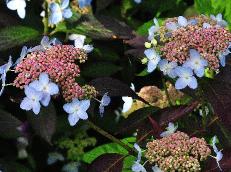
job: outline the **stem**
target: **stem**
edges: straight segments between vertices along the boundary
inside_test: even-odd
[[[135,154],[136,151],[132,150],[134,149],[130,147],[129,146],[122,142],[118,139],[112,135],[108,133],[102,129],[97,126],[93,123],[91,121],[87,120],[88,125],[93,129],[110,140],[118,144],[127,150],[129,153],[134,154]]]
[[[46,4],[44,4],[45,8],[44,11],[45,9],[45,15],[42,20],[44,27],[44,35],[47,35],[49,30],[48,23],[48,9],[49,11],[48,6],[48,2],[47,1],[43,2]]]
[[[166,83],[164,78],[162,78],[162,82],[164,89],[166,95],[169,103],[169,106],[172,107],[173,105],[173,104],[171,100],[170,96],[168,92]]]

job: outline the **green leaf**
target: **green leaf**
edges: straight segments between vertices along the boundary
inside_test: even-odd
[[[0,50],[4,50],[9,49],[13,47],[21,45],[31,40],[32,40],[36,39],[39,35],[39,31],[36,30],[32,28],[25,26],[13,26],[11,27],[2,29],[1,31],[0,29]]]
[[[146,76],[150,74],[151,73],[147,72],[147,68],[146,68],[138,74],[135,76]]]
[[[137,33],[142,36],[144,36],[148,35],[148,30],[153,24],[154,26],[153,20],[151,20],[147,22],[142,25],[137,29]]]
[[[121,146],[115,143],[108,143],[110,144],[105,144],[97,147],[90,151],[84,154],[83,158],[81,159],[86,163],[90,163],[94,161],[95,159],[101,155],[108,153],[115,153],[123,155],[127,155],[128,153],[128,151],[124,148]],[[128,138],[122,139],[121,141],[131,147],[133,147],[133,143],[135,142],[135,138],[134,137],[130,137]]]
[[[96,62],[98,63],[93,63],[84,68],[84,71],[83,69],[82,73],[84,76],[96,78],[97,77],[110,76],[116,73],[122,69],[121,67],[113,64],[114,63],[104,62]]]
[[[56,113],[54,105],[51,102],[48,107],[42,107],[40,113],[37,115],[36,116],[33,112],[29,112],[27,113],[28,119],[29,121],[32,126],[32,127],[37,135],[38,135],[44,139],[49,143],[51,143],[51,140],[54,133],[56,129]]]
[[[213,14],[217,15],[218,13],[222,13],[224,18],[230,23],[231,23],[231,1],[229,0],[195,0],[195,5],[197,10],[201,13],[206,14],[208,15]]]
[[[9,113],[3,110],[0,110],[0,137],[7,138],[16,138],[22,135],[21,134],[21,133],[17,128],[22,124],[21,121],[20,121]]]

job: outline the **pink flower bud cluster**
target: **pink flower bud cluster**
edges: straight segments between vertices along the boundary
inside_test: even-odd
[[[195,137],[191,138],[186,134],[178,131],[178,132],[172,134],[166,137],[152,141],[147,143],[147,151],[145,155],[145,156],[149,161],[152,164],[156,164],[161,170],[166,171],[200,171],[201,169],[200,165],[200,161],[206,160],[207,158],[211,153],[211,151],[207,145],[207,144],[203,138],[202,139],[198,138]]]
[[[219,55],[225,51],[228,47],[231,40],[231,33],[227,29],[214,25],[214,21],[212,21],[203,16],[203,18],[196,18],[199,24],[194,25],[190,25],[190,24],[185,27],[180,27],[176,30],[172,31],[169,38],[162,38],[161,41],[163,41],[164,45],[159,46],[161,52],[164,58],[165,58],[169,61],[174,61],[183,64],[189,57],[189,49],[196,49],[200,53],[203,58],[207,60],[211,69],[219,69]],[[160,29],[162,33],[159,35],[166,35],[166,33],[169,33],[165,27],[166,26],[162,26],[165,28]],[[211,25],[207,29],[202,26],[203,21]],[[171,21],[170,19],[167,21]]]
[[[87,54],[80,49],[76,48],[71,45],[55,45],[45,51],[39,51],[33,52],[29,54],[16,66],[15,71],[18,75],[14,81],[14,86],[23,89],[25,85],[27,85],[33,81],[37,79],[42,72],[48,73],[52,81],[57,83],[60,87],[62,91],[62,94],[66,101],[70,101],[74,98],[78,98],[83,95],[83,91],[81,87],[75,82],[75,78],[80,75],[80,71],[79,66],[75,64],[76,60],[81,60],[87,58]]]

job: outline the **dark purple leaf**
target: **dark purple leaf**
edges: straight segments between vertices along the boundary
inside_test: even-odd
[[[159,138],[161,132],[163,131],[158,123],[150,116],[148,116],[149,122],[150,122],[152,126],[153,134],[154,135],[158,138]]]
[[[22,135],[22,134],[18,128],[19,127],[22,125],[21,121],[16,118],[9,113],[3,110],[0,110],[0,137],[7,138],[16,138]]]
[[[134,57],[143,57],[144,55],[145,46],[144,45],[147,40],[145,37],[141,36],[137,36],[129,40],[124,41],[126,42],[124,43],[127,44],[131,47],[132,47],[132,48],[126,51],[125,54],[126,55],[130,55]]]
[[[123,165],[124,155],[122,155],[114,153],[107,153],[109,154],[104,154],[96,158],[90,165],[88,169],[89,172],[122,172]]]
[[[40,113],[37,115],[36,115],[32,112],[28,112],[28,120],[37,135],[38,135],[44,139],[49,143],[51,143],[51,140],[54,133],[56,129],[56,113],[54,105],[51,102],[50,105],[47,107],[42,107]]]
[[[154,107],[146,107],[141,109],[140,109],[132,113],[127,117],[129,118],[127,118],[119,124],[119,125],[117,130],[119,131],[115,134],[122,133],[127,133],[134,132],[139,125],[151,114],[156,113],[158,109]]]
[[[127,85],[120,81],[116,79],[108,77],[101,77],[103,78],[98,78],[91,81],[90,84],[90,85],[94,86],[99,93],[101,95],[106,94],[104,93],[108,92],[109,96],[128,96],[132,97],[136,99],[139,98],[137,94]]]
[[[130,26],[129,26],[125,23],[114,18],[107,16],[98,16],[96,17],[103,26],[107,29],[113,32],[115,36],[113,37],[116,39],[123,39],[125,40],[134,38],[133,30],[132,30]]]
[[[231,131],[231,66],[229,65],[228,65],[223,69],[222,69],[220,73],[217,76],[216,75],[214,80],[210,80],[210,82],[205,85],[204,86],[204,96],[211,104],[213,108],[215,115],[217,115],[218,116],[220,121],[224,124],[225,127]]]

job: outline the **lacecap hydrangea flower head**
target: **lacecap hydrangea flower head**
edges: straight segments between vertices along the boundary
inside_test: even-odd
[[[89,45],[84,45],[84,40],[85,38],[82,34],[83,39],[74,39],[75,46],[71,45],[63,45],[56,39],[49,40],[48,36],[43,38],[40,45],[28,49],[24,46],[19,58],[16,61],[14,65],[10,56],[8,63],[0,67],[0,73],[2,76],[2,86],[6,86],[5,81],[6,72],[10,70],[15,72],[17,75],[12,84],[16,87],[24,90],[26,96],[23,99],[20,105],[21,109],[28,111],[32,110],[35,114],[39,114],[41,106],[47,107],[48,106],[52,96],[62,95],[67,103],[63,107],[64,111],[68,113],[68,120],[71,126],[73,126],[81,119],[86,120],[88,117],[87,111],[90,105],[90,99],[96,97],[97,93],[94,87],[87,85],[80,86],[75,79],[80,76],[80,68],[78,64],[83,63],[87,60],[87,53],[93,50],[93,46]],[[110,103],[110,97],[106,95],[102,97],[102,102],[99,107],[102,109]],[[9,69],[13,66],[14,70]],[[102,116],[103,110],[100,111]]]
[[[149,73],[158,68],[165,75],[176,80],[175,87],[178,89],[183,89],[188,86],[192,89],[196,89],[198,85],[197,79],[205,76],[205,70],[219,71],[219,67],[224,67],[226,62],[226,57],[230,54],[231,42],[231,33],[226,29],[227,23],[226,21],[222,19],[222,15],[218,14],[217,16],[212,15],[209,17],[202,15],[194,17],[186,18],[182,16],[170,18],[163,22],[161,27],[156,19],[154,19],[154,25],[149,30],[148,42],[145,43],[146,50],[144,52],[147,59],[147,70]]]

